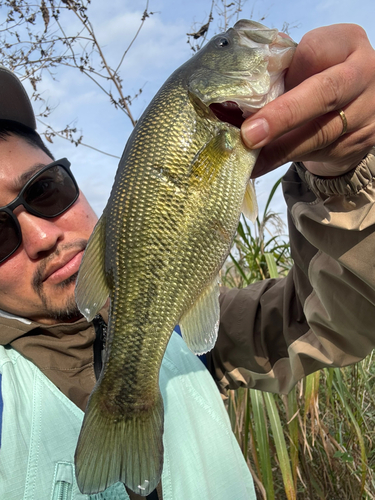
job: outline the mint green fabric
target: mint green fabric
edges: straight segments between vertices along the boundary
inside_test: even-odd
[[[198,358],[192,354],[180,337],[174,333],[171,338],[160,370],[160,385],[165,407],[165,424],[164,439],[165,453],[162,480],[163,500],[195,500],[199,498],[206,500],[256,500],[253,481],[231,429],[229,420],[215,384],[207,370]],[[74,453],[84,413],[61,393],[38,368],[12,349],[0,347],[0,367],[4,405],[2,439],[0,454],[0,498],[10,500],[53,500],[60,498],[67,500],[129,500],[124,485],[118,483],[100,494],[89,497],[79,492],[74,476]]]

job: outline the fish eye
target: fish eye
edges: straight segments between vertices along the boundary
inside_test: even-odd
[[[227,38],[223,37],[222,37],[218,39],[218,46],[220,47],[224,47],[228,45],[229,45],[229,40]]]

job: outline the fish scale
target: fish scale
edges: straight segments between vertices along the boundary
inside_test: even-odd
[[[238,127],[217,118],[209,105],[235,101],[246,115],[283,91],[280,77],[288,66],[295,42],[279,37],[278,32],[251,21],[239,21],[233,28],[214,38],[170,77],[154,98],[138,122],[125,147],[107,205],[88,243],[78,276],[76,295],[78,307],[90,321],[110,298],[110,311],[103,370],[88,403],[75,456],[77,482],[82,493],[91,494],[102,491],[115,482],[121,481],[138,494],[145,496],[159,484],[163,465],[163,433],[164,411],[158,382],[159,372],[164,353],[175,325],[179,323],[184,340],[194,353],[202,353],[211,349],[216,341],[219,319],[218,274],[231,248],[241,211],[254,218],[256,203],[250,176],[258,154],[243,147]],[[270,61],[277,70],[274,74],[267,69]]]

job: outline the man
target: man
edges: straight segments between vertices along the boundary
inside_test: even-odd
[[[74,299],[74,286],[83,252],[96,221],[96,216],[76,184],[66,159],[55,161],[34,130],[35,120],[29,100],[17,78],[4,68],[0,68],[0,235],[0,340],[0,367],[3,408],[2,414],[0,458],[0,498],[8,500],[33,499],[81,499],[89,497],[79,493],[74,474],[74,453],[88,397],[101,371],[101,354],[105,332],[106,309],[90,324],[81,318]],[[160,373],[160,384],[165,403],[164,466],[161,485],[147,498],[151,499],[204,498],[219,498],[256,499],[252,479],[230,427],[229,421],[212,378],[204,366],[187,348],[179,336],[174,334],[168,347]],[[127,493],[123,484],[117,483],[95,498],[123,500],[141,498],[131,492]]]
[[[368,277],[368,266],[361,256],[371,251],[371,235],[372,185],[375,158],[369,152],[375,141],[375,128],[371,119],[375,105],[370,89],[375,85],[374,53],[356,27],[340,26],[315,30],[298,48],[289,73],[292,91],[265,107],[253,120],[244,123],[243,138],[251,146],[260,141],[262,145],[299,126],[286,141],[282,154],[277,139],[263,150],[272,160],[269,165],[276,166],[291,158],[314,162],[306,165],[313,169],[332,165],[343,172],[356,167],[343,178],[326,181],[316,177],[301,165],[291,168],[285,184],[285,192],[292,218],[291,239],[296,265],[286,280],[262,282],[243,291],[227,292],[222,299],[222,320],[217,345],[208,356],[209,367],[223,390],[239,384],[286,392],[299,377],[324,365],[352,363],[365,355],[375,344],[367,316],[373,313],[374,280]],[[106,310],[90,324],[79,318],[73,299],[74,282],[82,252],[96,219],[83,196],[79,195],[66,161],[55,161],[34,135],[35,121],[26,95],[13,75],[3,70],[0,76],[0,118],[19,123],[11,129],[8,121],[0,143],[0,215],[5,236],[0,251],[0,287],[1,329],[0,368],[4,403],[0,455],[0,498],[88,498],[79,493],[74,479],[73,456],[85,405],[100,370],[100,356]],[[166,406],[164,445],[165,453],[162,481],[152,498],[176,499],[248,499],[255,498],[251,478],[230,430],[224,410],[208,371],[187,349],[178,335],[173,335],[162,364],[160,384]],[[341,81],[343,68],[358,76],[341,86],[340,99],[317,100],[306,110],[310,98],[328,71],[327,82]],[[291,109],[296,95],[305,105],[283,123],[281,114],[270,126],[270,117],[279,107]],[[123,485],[118,483],[97,498],[128,498]],[[331,296],[342,289],[351,293],[351,302],[337,309]],[[330,39],[329,55],[310,50]],[[312,68],[302,66],[304,50],[312,57]],[[362,118],[345,112],[351,107],[362,109]],[[357,245],[361,252],[355,259],[349,251]],[[320,127],[312,141],[315,120],[320,120]],[[357,142],[351,142],[350,136],[358,132]],[[336,221],[335,213],[346,213]]]

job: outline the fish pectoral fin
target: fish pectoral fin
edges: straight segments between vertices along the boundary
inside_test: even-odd
[[[90,495],[101,492],[117,482],[121,482],[136,493],[142,496],[146,496],[152,492],[160,482],[163,464],[163,442],[164,412],[162,397],[160,391],[153,404],[145,404],[143,408],[132,414],[115,408],[113,412],[103,400],[109,397],[95,390],[89,400],[75,454],[75,467],[77,483],[81,493]]]
[[[204,146],[196,155],[191,166],[191,173],[190,182],[193,187],[207,189],[214,181],[233,152],[238,140],[239,135],[235,137],[235,132],[224,130],[222,130],[208,142]]]
[[[78,308],[88,321],[92,320],[104,305],[108,298],[109,294],[109,288],[106,280],[105,269],[105,218],[102,216],[96,225],[87,245],[79,270],[75,292],[75,296]]]
[[[188,312],[184,314],[179,323],[181,330],[181,334],[187,345],[193,352],[200,355],[205,353],[211,350],[215,344],[217,337],[219,326],[220,315],[219,298],[219,278],[217,277],[210,286],[206,288]]]
[[[242,207],[242,212],[246,218],[248,218],[254,224],[258,214],[258,208],[255,190],[254,184],[253,180],[250,179],[246,187],[246,189]]]

